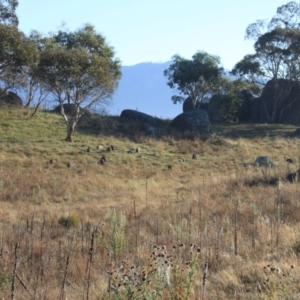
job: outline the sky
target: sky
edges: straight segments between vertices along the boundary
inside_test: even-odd
[[[280,0],[50,0],[19,0],[19,5],[17,9],[17,13],[19,20],[19,29],[28,35],[31,30],[37,30],[44,34],[66,28],[72,31],[79,29],[86,23],[94,24],[95,30],[103,35],[110,46],[114,47],[117,56],[121,61],[123,66],[129,66],[144,62],[166,62],[171,60],[173,55],[178,54],[188,59],[198,51],[204,51],[210,54],[219,56],[225,69],[231,70],[237,62],[243,58],[246,54],[253,53],[253,47],[254,41],[244,39],[246,27],[259,19],[270,20],[275,14],[278,7],[289,2]]]

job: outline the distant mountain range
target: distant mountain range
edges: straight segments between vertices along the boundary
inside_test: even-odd
[[[123,74],[118,87],[109,106],[105,106],[104,108],[108,115],[117,115],[119,116],[124,109],[133,109],[150,115],[155,117],[172,119],[182,112],[182,104],[175,105],[172,101],[171,98],[174,93],[167,84],[167,80],[163,73],[170,65],[172,61],[164,63],[142,63],[131,66],[126,66],[122,67],[122,74]],[[56,102],[45,105],[46,109],[52,109],[57,106]],[[20,90],[17,94],[24,100],[25,96]],[[97,110],[97,106],[93,108]]]
[[[174,93],[167,84],[167,80],[163,73],[170,65],[172,61],[164,63],[142,63],[135,65],[122,67],[122,71],[123,75],[118,88],[113,97],[112,104],[106,108],[109,115],[120,115],[124,109],[132,109],[160,118],[167,118],[172,119],[182,112],[182,104],[174,104],[171,99],[171,98]]]

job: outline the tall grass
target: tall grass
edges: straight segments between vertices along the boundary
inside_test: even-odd
[[[285,182],[286,174],[299,168],[299,140],[288,135],[295,127],[288,125],[219,125],[214,127],[215,133],[211,139],[187,138],[169,133],[156,140],[143,136],[141,132],[136,135],[116,134],[113,128],[117,128],[114,120],[110,120],[105,134],[98,130],[77,129],[74,143],[64,143],[65,125],[57,115],[42,110],[31,120],[18,109],[8,108],[0,111],[0,289],[0,296],[5,299],[224,299],[299,299],[299,242],[300,196],[299,183]],[[274,168],[258,167],[254,164],[256,157],[267,154],[275,164]],[[285,160],[288,155],[297,162],[288,166]],[[98,163],[103,154],[108,158],[105,166]],[[108,153],[105,149],[112,144],[117,150]],[[75,162],[72,168],[66,167],[69,161]],[[98,128],[107,128],[102,121]],[[192,159],[192,153],[198,154],[197,159]],[[104,145],[103,149],[96,149],[98,144]],[[128,151],[140,147],[140,152]],[[172,171],[167,168],[168,164],[172,165]],[[49,163],[52,158],[56,163]]]

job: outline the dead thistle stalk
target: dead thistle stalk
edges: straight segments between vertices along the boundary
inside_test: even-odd
[[[14,262],[12,277],[11,290],[11,300],[14,300],[15,298],[15,294],[16,288],[15,283],[16,275],[18,264],[18,255],[19,243],[18,241],[15,245],[14,258],[15,259]]]
[[[86,296],[86,300],[90,299],[89,298],[89,293],[91,282],[91,271],[92,267],[94,250],[95,242],[95,237],[98,231],[98,228],[100,224],[99,222],[98,224],[94,229],[92,232],[91,240],[91,244],[89,254],[88,263],[87,261],[86,275],[87,285]]]

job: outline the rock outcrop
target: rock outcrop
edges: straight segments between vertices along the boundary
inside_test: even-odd
[[[135,110],[127,109],[125,110],[123,110],[120,116],[120,120],[123,121],[130,121],[148,123],[146,124],[154,126],[158,124],[157,118],[155,118],[151,116],[141,112]]]
[[[172,120],[171,125],[173,127],[182,131],[190,131],[202,133],[206,133],[210,132],[211,128],[211,125],[209,117],[207,111],[202,109],[195,109],[181,114]]]
[[[278,85],[277,88],[283,98],[280,107],[285,109],[280,109],[281,112],[277,115],[275,122],[278,123],[288,123],[295,124],[300,123],[300,82],[293,82],[283,79],[279,79],[277,82]],[[263,90],[261,97],[260,109],[259,122],[270,122],[274,105],[275,93],[275,82],[272,80],[268,81]]]
[[[22,99],[15,93],[11,91],[5,91],[4,89],[0,88],[0,102],[5,103],[3,104],[8,104],[22,106],[23,104]]]
[[[220,114],[219,110],[221,99],[222,101],[222,96],[220,95],[213,95],[209,101],[207,111],[211,122],[222,122],[223,120],[223,119]]]
[[[257,120],[257,116],[254,116],[257,114],[258,110],[258,106],[257,106],[259,102],[253,96],[249,91],[245,90],[242,90],[238,95],[239,100],[241,101],[241,105],[239,113],[239,120],[242,121],[253,121]]]
[[[194,102],[192,102],[190,97],[188,97],[183,103],[183,108],[182,106],[183,112],[187,112],[197,108],[200,108],[200,104],[198,102],[195,107],[193,103]]]
[[[120,118],[121,123],[128,122],[134,125],[136,131],[137,127],[140,130],[146,135],[153,138],[157,138],[160,135],[166,130],[165,125],[164,125],[162,120],[160,119],[138,111],[129,109],[127,109],[122,111]]]
[[[257,157],[257,158],[255,162],[256,166],[260,167],[262,166],[269,167],[273,167],[274,165],[273,163],[268,156],[261,156]]]

